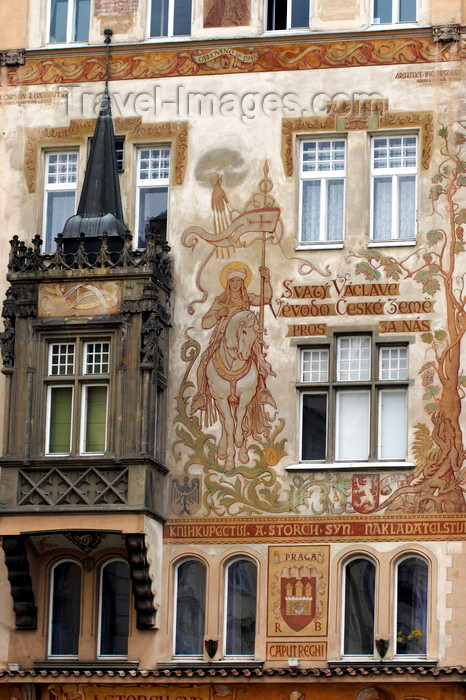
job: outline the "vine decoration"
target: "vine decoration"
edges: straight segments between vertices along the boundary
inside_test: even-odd
[[[378,506],[390,512],[466,512],[464,461],[466,455],[460,418],[466,386],[466,378],[461,369],[461,346],[466,330],[466,274],[464,265],[466,208],[460,208],[458,201],[462,190],[466,185],[466,161],[464,157],[466,130],[464,125],[456,123],[446,126],[442,124],[438,134],[442,143],[440,150],[442,158],[432,178],[429,198],[432,203],[431,215],[438,215],[444,222],[444,226],[430,230],[426,234],[426,245],[400,261],[375,249],[350,254],[350,258],[360,259],[355,271],[370,281],[379,279],[382,273],[395,280],[412,278],[421,287],[424,294],[431,296],[443,294],[445,305],[445,327],[421,334],[420,338],[425,345],[428,359],[419,370],[424,388],[424,410],[431,424],[420,422],[416,423],[412,448],[417,464],[414,474],[408,478],[406,483]]]

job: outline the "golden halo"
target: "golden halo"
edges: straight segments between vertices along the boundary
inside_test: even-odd
[[[234,261],[224,266],[221,272],[220,276],[220,280],[223,287],[226,288],[227,283],[227,279],[226,274],[230,269],[241,270],[246,272],[246,277],[244,281],[245,287],[248,287],[252,277],[251,269],[244,263],[238,261]]]

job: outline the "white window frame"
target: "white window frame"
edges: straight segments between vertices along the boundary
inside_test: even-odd
[[[103,584],[103,572],[106,566],[115,562],[121,562],[125,563],[129,566],[128,562],[124,559],[120,557],[112,557],[101,564],[99,571],[99,602],[98,619],[97,642],[97,659],[116,659],[124,660],[128,658],[128,654],[122,655],[113,654],[111,655],[101,653],[102,632],[102,616]],[[129,621],[129,627],[128,632],[130,632],[130,626],[131,618],[130,613],[131,609],[130,600],[129,601],[128,609]],[[131,600],[131,580],[129,577],[129,597]]]
[[[224,603],[223,626],[223,655],[225,659],[232,660],[254,660],[255,654],[258,627],[259,579],[259,567],[255,560],[248,556],[239,554],[227,562],[224,567]],[[241,655],[235,654],[227,654],[227,628],[228,618],[229,590],[228,586],[229,580],[229,567],[239,561],[246,561],[254,565],[256,573],[256,586],[255,629],[254,653]]]
[[[300,150],[299,154],[300,168],[299,209],[299,248],[328,247],[342,247],[345,235],[346,213],[346,172],[347,150],[347,141],[345,137],[331,136],[333,137],[304,138],[300,140]],[[304,169],[304,149],[306,144],[315,143],[318,150],[318,144],[329,143],[332,151],[332,144],[338,142],[344,142],[344,157],[342,170],[334,168],[327,170],[321,170],[317,169],[319,163],[317,150],[316,154],[316,170],[309,171]],[[308,181],[320,181],[320,204],[319,237],[315,240],[305,240],[303,218],[304,184]],[[342,223],[342,233],[340,238],[333,240],[328,237],[328,227],[329,223],[328,214],[327,199],[329,183],[338,180],[343,180]]]
[[[153,0],[148,0],[148,16],[147,20],[148,34],[148,39],[153,40],[168,40],[180,37],[190,37],[192,32],[193,14],[193,1],[191,1],[190,31],[186,34],[174,34],[174,22],[177,8],[176,7],[177,0],[167,0],[168,4],[167,34],[157,35],[152,35],[151,31],[153,8]]]
[[[61,456],[65,454],[96,455],[104,454],[108,451],[109,429],[109,419],[108,410],[111,398],[110,394],[111,384],[110,379],[112,344],[109,338],[88,339],[79,337],[72,341],[63,339],[48,341],[47,354],[46,401],[45,454],[50,457]],[[52,390],[58,388],[72,388],[70,440],[70,450],[62,453],[50,452],[51,402],[51,396]],[[105,429],[105,446],[103,451],[95,452],[86,451],[87,392],[89,387],[106,386]],[[52,374],[52,350],[54,345],[70,346],[74,344],[74,362],[73,373]],[[108,372],[102,373],[86,372],[87,346],[97,344],[108,345]],[[75,419],[76,414],[79,419],[76,423]]]
[[[408,371],[409,352],[407,342],[389,343],[382,343],[370,334],[345,333],[337,336],[333,347],[318,344],[300,347],[298,384],[299,402],[299,457],[301,465],[350,468],[353,464],[359,468],[391,465],[401,466],[406,464],[407,444],[407,415],[409,378]],[[343,458],[339,453],[340,422],[341,418],[339,408],[342,394],[365,393],[368,397],[368,418],[364,437],[367,442],[367,458]],[[397,392],[405,395],[406,412],[405,417],[404,456],[382,457],[381,451],[382,429],[382,422],[381,398],[384,392]],[[325,458],[313,460],[307,459],[303,456],[304,429],[304,398],[308,395],[326,396],[325,445]],[[343,338],[365,338],[370,339],[370,362],[369,377],[359,380],[339,380],[339,349]],[[309,350],[321,351],[329,348],[327,380],[306,381],[303,376],[303,361]],[[382,352],[388,348],[403,351],[398,359],[402,356],[405,362],[398,362],[394,377],[382,379]]]
[[[104,454],[107,450],[108,428],[108,384],[99,382],[100,383],[83,383],[81,386],[81,412],[80,435],[80,454],[85,455],[95,455]],[[88,400],[88,389],[95,387],[105,387],[106,391],[105,422],[105,432],[104,449],[98,452],[87,450],[87,444],[86,446],[87,436],[87,422]]]
[[[353,654],[345,653],[344,648],[346,621],[346,567],[353,562],[362,559],[368,561],[373,565],[375,570],[374,587],[374,637],[373,642],[375,647],[375,640],[377,636],[376,624],[377,620],[378,596],[378,587],[379,567],[376,561],[365,553],[357,553],[344,561],[341,570],[341,598],[342,602],[341,611],[341,619],[340,650],[341,657],[346,659],[363,660],[374,658],[374,653],[368,655],[364,654]]]
[[[397,559],[394,565],[394,574],[393,583],[394,589],[393,622],[394,658],[398,660],[423,659],[427,658],[427,652],[429,641],[429,624],[431,600],[431,583],[432,569],[431,564],[427,558],[418,552],[407,552]],[[412,558],[420,559],[427,567],[427,577],[426,594],[427,598],[426,613],[426,629],[425,633],[426,639],[426,653],[414,654],[405,654],[397,653],[398,617],[398,570],[401,563]]]
[[[56,383],[50,384],[47,388],[46,422],[46,455],[54,457],[57,456],[61,456],[70,454],[72,450],[73,440],[74,405],[75,401],[75,385],[68,382],[57,384]],[[72,391],[71,408],[70,441],[70,450],[63,452],[50,452],[50,440],[51,416],[52,402],[51,398],[53,389],[65,389],[69,387]],[[67,377],[71,378],[71,375],[62,375]],[[52,375],[55,377],[58,375]]]
[[[78,181],[79,157],[79,152],[77,148],[70,148],[69,150],[47,151],[45,153],[43,199],[43,212],[42,231],[43,247],[45,252],[51,252],[54,247],[54,236],[52,232],[52,241],[47,241],[48,206],[49,194],[58,193],[74,192],[74,200],[71,216],[76,212],[77,189]],[[49,178],[54,176],[50,171],[50,159],[55,156],[59,159],[63,155],[69,156],[76,155],[76,165],[74,182],[72,176],[72,170],[67,169],[66,178],[66,182],[49,183]],[[62,231],[58,231],[56,235]]]
[[[58,559],[49,570],[49,604],[48,627],[47,654],[48,658],[56,660],[59,659],[69,660],[79,659],[79,648],[77,655],[52,654],[52,640],[54,604],[54,573],[56,568],[61,564],[69,562],[78,566],[81,572],[80,591],[79,595],[81,611],[82,613],[82,605],[83,599],[82,595],[83,577],[83,568],[81,562],[70,557]],[[78,640],[80,635],[79,633]]]
[[[137,147],[136,170],[136,196],[135,219],[135,246],[140,247],[139,242],[140,233],[139,231],[140,209],[141,191],[145,189],[150,189],[154,188],[167,189],[166,198],[167,196],[167,239],[168,237],[169,205],[170,189],[171,162],[172,155],[170,146],[165,144],[149,144],[151,145]],[[153,177],[145,179],[141,178],[141,159],[144,151],[160,151],[159,159],[168,158],[169,163],[167,173],[163,173],[161,177]]]
[[[265,23],[265,27],[267,32],[302,31],[309,31],[311,24],[312,0],[308,0],[309,2],[309,11],[308,24],[304,26],[297,27],[293,27],[291,23],[292,21],[292,6],[293,0],[283,0],[286,1],[286,27],[278,29],[276,28],[269,29],[268,27],[269,21],[268,0],[265,0],[265,7],[264,11]],[[273,0],[274,4],[281,1],[279,0]]]
[[[379,133],[371,135],[371,189],[370,216],[370,245],[404,245],[415,241],[417,236],[418,214],[418,187],[419,141],[418,134],[402,132],[385,134]],[[415,166],[374,168],[375,146],[377,140],[387,139],[387,154],[390,148],[390,139],[415,138],[416,162]],[[375,183],[378,178],[391,178],[391,233],[389,238],[376,238],[374,226],[375,212]],[[414,224],[411,236],[401,237],[398,223],[399,201],[399,190],[398,186],[399,178],[414,176]]]
[[[176,652],[177,630],[178,618],[177,614],[178,604],[178,586],[179,568],[184,564],[190,561],[195,561],[199,563],[204,567],[205,579],[205,589],[204,593],[205,597],[204,624],[204,638],[207,627],[207,568],[205,562],[195,556],[187,556],[177,562],[174,568],[174,575],[173,598],[174,603],[173,608],[173,623],[172,646],[172,655],[174,659],[187,660],[193,660],[198,661],[204,659],[203,654],[198,655],[178,654]]]
[[[404,26],[415,26],[418,22],[418,18],[419,8],[417,0],[416,1],[416,19],[408,21],[403,21],[399,19],[399,14],[400,0],[391,0],[392,10],[392,17],[391,22],[384,22],[384,23],[376,21],[375,14],[375,0],[371,0],[371,25],[375,26],[386,27],[392,26],[394,24],[401,24]]]
[[[70,44],[79,45],[86,45],[89,40],[89,32],[86,40],[74,40],[73,36],[75,32],[75,16],[76,0],[67,0],[68,7],[67,8],[66,37],[64,42],[51,41],[51,31],[52,9],[51,10],[52,0],[47,0],[47,44],[51,46],[62,46]],[[91,17],[91,5],[90,3],[89,16],[89,29],[90,31]]]

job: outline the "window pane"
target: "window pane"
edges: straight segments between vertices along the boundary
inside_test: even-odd
[[[373,226],[373,239],[384,240],[390,239],[392,235],[392,177],[378,177],[374,179]]]
[[[149,229],[151,219],[157,220],[161,227],[164,228],[166,234],[168,191],[168,187],[159,187],[155,188],[140,188],[139,214],[138,235],[138,247],[145,247],[145,243],[146,239],[145,234]]]
[[[369,391],[342,391],[337,393],[337,407],[336,426],[337,430],[336,441],[336,459],[341,460],[367,460],[369,455],[369,418],[370,412],[369,407],[370,395]]]
[[[302,373],[301,380],[304,382],[328,382],[328,375],[329,353],[328,349],[311,349],[302,351]]]
[[[90,9],[90,0],[75,0],[75,6],[74,10],[75,14],[74,19],[74,30],[73,41],[87,42],[89,33]]]
[[[107,403],[107,386],[98,385],[84,387],[85,393],[86,409],[85,426],[85,439],[83,447],[84,452],[100,453],[105,451],[106,447],[106,425]]]
[[[46,215],[45,234],[44,251],[51,251],[54,247],[54,241],[57,235],[63,231],[64,225],[68,218],[74,215],[75,211],[75,193],[74,190],[61,192],[47,192]]]
[[[343,240],[344,186],[344,179],[337,180],[328,180],[327,185],[327,240],[332,241],[339,241]]]
[[[400,0],[399,5],[399,22],[416,22],[416,0]]]
[[[427,619],[428,571],[427,563],[418,557],[410,557],[399,564],[397,568],[397,621],[396,625],[397,637],[397,644],[396,653],[417,655],[426,653]]]
[[[246,560],[237,560],[228,566],[227,571],[226,651],[226,655],[232,655],[237,656],[242,655],[253,656],[255,644],[256,598],[256,567],[253,562]]]
[[[74,344],[62,343],[58,344],[52,344],[49,348],[49,375],[70,375],[74,373]]]
[[[174,0],[174,10],[173,29],[173,33],[175,36],[180,35],[189,35],[191,32],[191,14],[192,16],[191,0]]]
[[[326,456],[327,410],[327,394],[309,394],[305,393],[302,397],[302,460],[325,460]]]
[[[49,39],[50,43],[65,43],[67,39],[66,33],[67,27],[68,0],[51,0],[50,31],[50,35]]]
[[[356,655],[361,654],[370,655],[374,654],[374,611],[375,589],[375,567],[373,563],[364,559],[358,559],[347,564],[345,568],[345,600],[344,623],[344,654]]]
[[[150,37],[164,36],[168,36],[168,0],[152,0]]]
[[[301,238],[303,242],[314,241],[320,240],[320,202],[321,180],[307,180],[302,183],[303,188],[302,203],[302,229]]]
[[[374,23],[392,23],[392,0],[374,0]]]
[[[282,0],[268,0],[267,5],[267,30],[275,30],[286,29],[287,19],[287,3]]]
[[[365,336],[346,336],[338,339],[337,374],[337,381],[368,381],[371,377],[371,342],[369,337]]]
[[[71,426],[73,387],[51,387],[49,395],[50,404],[49,409],[49,438],[48,453],[66,453],[70,451]]]
[[[101,574],[101,604],[100,655],[113,655],[126,656],[128,649],[129,619],[130,585],[129,565],[123,561],[113,561],[103,567]]]
[[[406,457],[407,440],[406,389],[400,389],[398,390],[381,390],[379,398],[379,459],[395,459],[404,460]]]
[[[78,656],[80,604],[81,571],[79,566],[72,562],[62,562],[53,569],[52,594],[52,603],[51,637],[50,654],[60,656]]]
[[[203,652],[205,613],[206,574],[205,567],[200,561],[190,560],[181,564],[177,570],[176,630],[175,635],[175,655],[202,656]]]
[[[416,180],[415,176],[398,176],[398,232],[399,238],[415,238],[416,214],[415,198],[416,196]]]
[[[310,18],[309,7],[309,0],[292,0],[291,13],[291,28],[309,27]]]
[[[85,364],[84,373],[89,374],[104,374],[109,372],[109,343],[105,342],[104,343],[98,342],[100,343],[87,343],[85,347],[86,352],[85,355]]]
[[[384,380],[400,380],[407,379],[407,369],[408,351],[407,347],[385,347],[380,348],[379,365],[379,379]]]

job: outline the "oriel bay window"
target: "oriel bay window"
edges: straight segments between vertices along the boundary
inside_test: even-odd
[[[103,454],[107,448],[108,401],[110,367],[110,341],[83,341],[79,340],[75,342],[53,342],[49,344],[47,383],[46,453],[59,455],[77,452],[81,454]]]
[[[371,335],[342,335],[337,337],[333,347],[302,347],[300,369],[301,436],[301,461],[334,462],[404,461],[406,457],[408,352],[407,346],[377,345]]]

